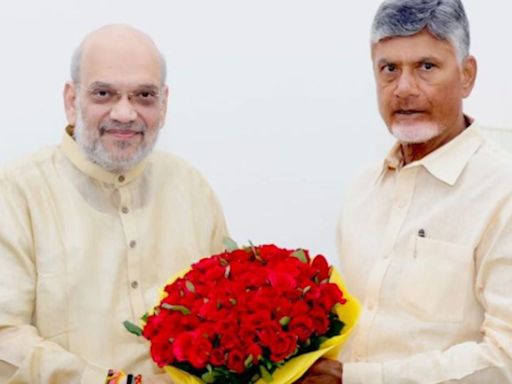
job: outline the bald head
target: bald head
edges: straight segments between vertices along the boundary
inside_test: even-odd
[[[125,25],[109,25],[94,31],[85,37],[73,56],[71,72],[73,82],[67,82],[64,88],[64,103],[68,124],[75,127],[73,133],[75,140],[90,160],[109,171],[118,172],[132,168],[150,153],[156,141],[160,129],[164,124],[167,107],[168,89],[165,83],[165,63],[159,51],[152,40],[145,33]]]
[[[115,24],[102,27],[88,34],[77,48],[72,57],[70,70],[72,81],[77,84],[80,83],[85,71],[87,71],[90,64],[97,64],[100,59],[102,65],[113,66],[113,62],[117,67],[124,62],[127,65],[132,64],[134,60],[139,62],[143,61],[153,69],[157,69],[160,75],[160,81],[161,85],[165,84],[167,71],[165,58],[158,49],[153,41],[148,35],[141,31],[130,26],[121,24]]]

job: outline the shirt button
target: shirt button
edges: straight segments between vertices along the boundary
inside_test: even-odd
[[[130,241],[129,245],[131,248],[135,248],[137,244],[136,241],[132,240],[133,241]]]
[[[138,287],[138,282],[136,281],[132,281],[131,284],[130,284],[133,289],[139,288]]]
[[[121,208],[122,213],[127,214],[129,211],[130,210],[126,207],[122,207],[122,210]]]
[[[123,175],[121,175],[118,177],[118,181],[122,183],[123,182],[125,181],[125,176]]]

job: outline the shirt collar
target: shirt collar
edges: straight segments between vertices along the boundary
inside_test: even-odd
[[[104,183],[113,184],[117,186],[127,184],[142,174],[146,164],[146,160],[143,160],[133,168],[126,172],[122,173],[113,173],[106,170],[100,166],[90,161],[82,150],[73,138],[73,126],[68,125],[65,130],[60,147],[64,154],[80,171],[93,178]]]
[[[470,126],[449,142],[429,154],[420,160],[408,164],[403,168],[411,168],[417,166],[424,166],[433,176],[451,186],[455,185],[459,177],[472,156],[480,146],[483,141],[483,137],[480,131],[479,125],[473,122]],[[402,154],[400,150],[400,145],[397,141],[385,159],[382,170],[379,174],[376,182],[380,181],[387,170],[396,170],[400,169],[403,163]]]

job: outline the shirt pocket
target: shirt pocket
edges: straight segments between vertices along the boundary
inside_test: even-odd
[[[417,236],[413,250],[407,257],[398,286],[398,298],[403,307],[414,316],[424,321],[433,322],[459,322],[463,320],[466,300],[472,291],[474,276],[473,251],[471,247],[435,240]]]

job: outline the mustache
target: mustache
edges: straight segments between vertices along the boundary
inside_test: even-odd
[[[136,133],[140,133],[144,134],[146,132],[147,128],[144,123],[136,122],[122,123],[114,121],[108,121],[100,124],[99,129],[101,135],[105,134],[108,131],[113,130],[128,131]]]

